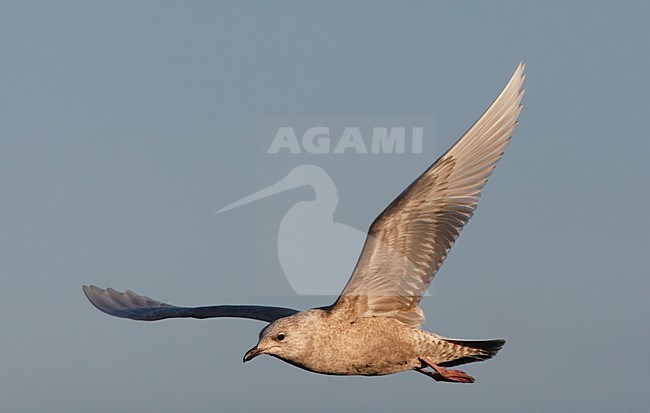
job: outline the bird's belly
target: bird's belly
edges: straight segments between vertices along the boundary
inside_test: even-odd
[[[312,347],[313,351],[305,357],[302,364],[298,366],[311,371],[324,374],[341,375],[385,375],[413,369],[419,367],[420,363],[410,336],[393,330],[378,332],[375,326],[365,325],[361,323],[336,331],[328,337],[323,338]]]
[[[358,357],[354,359],[337,359],[321,357],[317,357],[300,364],[289,361],[290,363],[306,370],[322,374],[335,375],[357,375],[374,376],[391,374],[414,369],[421,364],[415,359],[392,359],[378,358],[374,357],[365,359]]]

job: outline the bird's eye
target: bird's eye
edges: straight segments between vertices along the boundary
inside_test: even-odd
[[[277,336],[277,340],[279,341],[283,341],[285,338],[285,334],[281,332]]]

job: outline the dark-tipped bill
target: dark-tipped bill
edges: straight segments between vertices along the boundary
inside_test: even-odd
[[[249,361],[253,359],[255,357],[261,354],[263,354],[263,350],[259,348],[257,346],[251,349],[244,355],[243,360],[244,363]]]

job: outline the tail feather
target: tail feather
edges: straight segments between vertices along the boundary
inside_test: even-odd
[[[497,339],[499,340],[471,340],[449,339],[445,339],[445,341],[468,348],[477,350],[475,353],[461,357],[457,359],[437,364],[442,367],[451,367],[463,364],[487,360],[495,356],[505,343],[505,340]]]

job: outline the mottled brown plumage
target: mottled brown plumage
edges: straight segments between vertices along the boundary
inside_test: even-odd
[[[423,367],[422,356],[426,356],[436,365],[443,365],[465,357],[478,361],[491,357],[504,343],[500,340],[490,342],[489,348],[479,349],[448,340],[435,334],[411,327],[391,317],[363,317],[351,323],[345,313],[321,309],[312,309],[275,321],[261,332],[258,344],[246,354],[243,361],[247,361],[260,354],[268,354],[310,371],[324,374],[343,375],[386,375],[408,370],[419,370]]]
[[[244,355],[245,362],[261,354],[268,354],[310,371],[336,375],[384,375],[409,370],[416,370],[439,381],[466,383],[473,382],[473,378],[463,372],[444,368],[491,358],[502,348],[503,340],[462,340],[445,338],[419,329],[424,317],[418,303],[464,226],[474,214],[481,191],[508,143],[517,122],[523,95],[524,67],[521,63],[502,93],[472,127],[442,156],[387,207],[372,224],[361,255],[351,277],[340,296],[332,306],[299,312],[289,308],[254,306],[216,306],[192,308],[174,306],[132,293],[84,286],[84,291],[91,302],[99,309],[114,316],[149,321],[173,317],[209,318],[214,317],[239,317],[257,319],[271,323],[260,333],[259,343]]]

